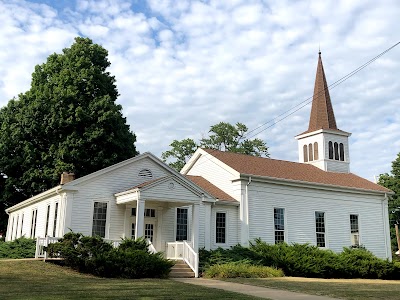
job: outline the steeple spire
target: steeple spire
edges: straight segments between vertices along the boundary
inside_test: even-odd
[[[311,113],[309,123],[309,127],[307,132],[315,131],[321,129],[329,129],[338,130],[336,123],[333,109],[330,97],[327,83],[322,62],[321,56],[321,52],[319,49],[319,55],[316,76],[314,90]]]

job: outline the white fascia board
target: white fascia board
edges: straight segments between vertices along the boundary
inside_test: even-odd
[[[314,131],[295,136],[295,139],[299,140],[304,138],[322,133],[326,133],[338,135],[344,136],[348,137],[351,136],[351,133],[339,130],[338,131],[334,130],[324,129],[320,129],[315,131]]]
[[[350,187],[346,187],[334,185],[319,183],[314,183],[303,181],[271,177],[261,176],[257,176],[249,174],[241,174],[240,178],[232,180],[232,182],[240,180],[248,180],[249,177],[251,177],[253,182],[254,181],[270,183],[299,187],[306,187],[316,189],[333,191],[344,192],[348,193],[348,192],[360,194],[381,195],[390,194],[394,194],[393,192],[389,192],[372,190]]]
[[[215,204],[216,205],[221,205],[236,206],[240,206],[240,202],[238,201],[230,201],[226,200],[216,199]]]
[[[238,171],[231,167],[214,156],[210,153],[207,152],[200,148],[198,148],[194,154],[185,166],[182,168],[181,173],[185,175],[189,173],[190,170],[197,162],[202,156],[205,157],[223,169],[224,169],[233,175],[239,176],[240,174]],[[199,162],[202,163],[204,162]]]
[[[62,185],[58,185],[58,186],[41,193],[21,202],[5,210],[7,214],[21,208],[32,204],[40,201],[51,196],[54,196],[58,194],[62,191],[64,190]]]

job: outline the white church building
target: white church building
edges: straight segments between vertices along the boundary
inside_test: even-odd
[[[337,127],[320,54],[319,55],[312,106],[308,130],[298,135],[299,162],[293,162],[245,155],[208,149],[198,149],[179,174],[151,153],[145,153],[77,179],[72,174],[62,173],[61,184],[5,210],[9,215],[6,240],[10,241],[23,236],[32,238],[61,237],[70,230],[87,235],[98,235],[108,240],[117,241],[127,237],[144,237],[150,240],[154,251],[162,251],[170,258],[182,258],[196,271],[198,249],[228,248],[237,244],[246,245],[257,237],[270,244],[284,241],[288,243],[307,243],[338,252],[342,251],[343,247],[362,245],[379,257],[391,259],[391,252],[388,217],[388,196],[393,192],[350,172],[349,139],[350,133],[341,130]]]

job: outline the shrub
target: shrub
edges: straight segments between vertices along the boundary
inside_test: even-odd
[[[1,241],[0,244],[0,258],[9,258],[13,259],[24,258],[31,258],[35,257],[36,245],[36,240],[23,237],[22,237],[13,241],[7,242]]]
[[[261,278],[276,277],[280,277],[284,276],[283,271],[275,268],[263,266],[256,265],[252,265],[247,262],[239,261],[241,262],[231,262],[223,264],[216,264],[211,266],[205,271],[204,276],[210,278],[235,278],[239,277],[246,278]]]
[[[161,253],[152,254],[147,251],[147,242],[143,239],[134,240],[128,239],[124,239],[118,248],[113,248],[111,244],[106,242],[101,237],[88,237],[78,233],[69,232],[58,243],[50,244],[47,250],[50,257],[59,257],[64,258],[66,265],[75,269],[81,272],[90,273],[97,276],[108,277],[134,278],[155,277],[166,277],[169,273],[172,266],[173,262],[163,258]]]

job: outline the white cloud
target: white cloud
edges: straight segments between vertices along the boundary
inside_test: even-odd
[[[34,66],[44,62],[48,55],[70,45],[78,34],[88,36],[109,50],[110,72],[116,76],[120,96],[118,100],[131,127],[138,137],[137,147],[141,152],[150,151],[159,156],[172,140],[190,137],[198,139],[208,132],[209,126],[221,121],[245,123],[251,129],[276,118],[281,114],[312,95],[317,61],[318,45],[322,48],[324,65],[329,84],[361,65],[397,41],[397,17],[400,13],[400,8],[394,0],[376,2],[354,1],[314,1],[310,2],[276,1],[268,3],[261,1],[167,1],[161,0],[139,1],[83,0],[61,11],[47,5],[15,0],[0,4],[2,24],[0,51],[0,106],[5,105],[10,98],[28,89]],[[400,52],[398,47],[332,91],[331,95],[339,128],[353,132],[351,139],[351,167],[354,172],[370,179],[375,175],[389,171],[391,162],[400,150],[400,117],[398,110],[400,103],[398,76]],[[272,157],[297,161],[297,144],[293,137],[307,129],[310,105],[261,133],[257,136],[267,140]]]

